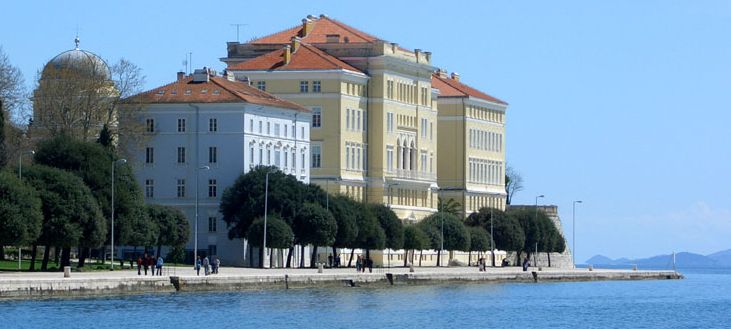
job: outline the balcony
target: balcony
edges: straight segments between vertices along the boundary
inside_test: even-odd
[[[422,172],[412,170],[396,169],[395,172],[395,176],[398,178],[414,180],[431,181],[436,180],[436,176],[434,173]],[[394,171],[391,171],[393,175]]]

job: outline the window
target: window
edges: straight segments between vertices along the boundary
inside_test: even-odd
[[[250,165],[253,165],[255,160],[255,154],[254,146],[251,146],[250,149]]]
[[[178,147],[177,150],[177,162],[178,164],[182,164],[186,163],[186,151],[185,147]]]
[[[154,127],[155,129],[154,119],[150,118],[146,119],[146,132],[148,133],[152,133],[155,131]]]
[[[306,158],[305,160],[305,155],[304,153],[300,156],[302,157],[301,162],[301,168],[304,172],[305,168],[305,164]],[[320,159],[318,155],[318,168],[320,167],[319,160]]]
[[[355,119],[356,113],[355,115],[355,110],[350,110],[352,111],[351,118],[351,123],[350,125],[353,130],[355,130],[356,126],[355,128]]]
[[[154,180],[152,179],[146,179],[145,182],[145,197],[149,198],[153,198],[154,196]]]
[[[266,129],[266,134],[269,135],[271,134],[271,123],[269,122],[267,122]]]
[[[306,136],[305,135],[305,127],[301,127],[301,130],[300,139],[305,139],[308,137]]]
[[[263,150],[260,146],[259,151],[259,165],[262,165],[263,163]]]
[[[390,80],[388,80],[387,83],[387,98],[392,99],[393,99],[394,83],[394,81]]]
[[[216,232],[217,230],[217,218],[215,217],[208,217],[208,231],[211,232]]]
[[[390,112],[388,112],[387,115],[387,132],[393,132],[394,128],[394,113]]]
[[[278,167],[280,166],[281,162],[281,152],[279,148],[275,148],[274,155],[274,165]]]
[[[280,125],[276,123],[274,125],[274,135],[276,136],[280,136]]]
[[[357,130],[360,131],[361,129],[361,111],[359,111],[361,110],[357,111]]]
[[[217,183],[216,179],[209,179],[208,184],[208,196],[212,198],[215,198],[217,195]]]
[[[288,166],[288,156],[286,148],[283,153],[283,161],[284,159],[283,167],[284,167],[286,171],[286,169]]]
[[[346,144],[346,169],[350,169],[351,165],[350,164],[350,145],[348,144]],[[313,162],[314,164],[314,161]]]
[[[252,119],[250,119],[249,126],[249,131],[253,133],[254,131],[254,120]]]
[[[427,152],[425,151],[421,151],[420,158],[421,161],[420,168],[419,168],[421,172],[427,172]]]
[[[346,129],[350,130],[350,115],[351,111],[352,110],[348,109],[346,111]]]
[[[427,136],[427,124],[428,120],[426,118],[422,118],[421,121],[421,136],[422,138],[426,138]]]
[[[311,150],[312,156],[311,167],[314,168],[320,168],[321,166],[321,146],[319,145],[313,145]],[[304,158],[303,161],[304,163]]]
[[[321,108],[317,107],[316,107],[312,109],[312,127],[315,128],[319,128],[321,127],[321,123],[322,117]]]
[[[217,255],[217,246],[215,245],[208,245],[208,255],[211,256]]]
[[[209,163],[217,163],[217,147],[209,147]]]
[[[180,132],[185,132],[186,128],[186,119],[182,118],[179,118],[177,121],[177,131]]]
[[[217,119],[215,118],[210,118],[209,121],[209,132],[216,132],[217,130]]]
[[[288,137],[288,125],[286,124],[282,125],[284,126],[284,136],[285,138]]]
[[[257,84],[257,89],[261,90],[262,91],[266,91],[266,82],[264,81],[258,81]]]
[[[313,92],[319,93],[320,91],[321,93],[321,81],[313,81]]]
[[[296,170],[296,153],[294,149],[291,152],[292,169],[295,170]]]
[[[271,165],[271,149],[267,148],[267,165]]]
[[[429,125],[429,139],[432,140],[433,140],[433,134],[434,130],[433,126],[433,122],[430,122]]]
[[[261,134],[262,132],[262,121],[259,121],[258,124],[258,133]]]
[[[147,147],[146,150],[146,158],[145,163],[148,164],[153,164],[154,162],[154,148],[152,147]]]
[[[185,196],[185,179],[177,179],[177,197],[180,198],[184,198]]]
[[[309,82],[307,81],[300,81],[300,92],[303,93],[308,93],[309,91]]]

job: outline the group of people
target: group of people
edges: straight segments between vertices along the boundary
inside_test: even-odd
[[[142,271],[144,268],[144,275],[148,275],[148,268],[150,271],[150,275],[155,276],[155,275],[162,276],[162,272],[164,261],[161,255],[157,257],[145,253],[143,256],[138,256],[137,263],[138,275],[142,275]]]
[[[201,260],[199,255],[196,260],[194,269],[199,277],[201,266],[204,270],[204,275],[207,276],[210,274],[218,274],[220,265],[220,258],[213,256],[211,260],[206,256]]]
[[[357,257],[356,264],[356,271],[359,272],[365,272],[366,268],[372,273],[373,261],[372,259],[368,258],[364,258],[364,257],[360,255]]]
[[[341,261],[340,254],[338,254],[334,256],[332,255],[328,255],[328,263],[330,267],[338,268],[341,264]]]
[[[478,263],[477,263],[479,271],[484,272],[482,271],[486,271],[486,259],[483,257],[482,257],[478,259]]]

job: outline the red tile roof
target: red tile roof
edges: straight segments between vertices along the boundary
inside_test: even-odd
[[[480,91],[458,81],[447,77],[441,77],[437,74],[432,74],[432,87],[439,89],[440,93],[439,97],[472,97],[487,101],[504,105],[508,105],[508,103]]]
[[[327,35],[340,35],[340,42],[344,42],[346,37],[349,43],[371,43],[377,40],[378,38],[338,21],[322,15],[318,18],[313,18],[311,21],[312,26],[310,31],[307,35],[303,37],[302,32],[302,24],[295,27],[253,40],[249,43],[260,44],[285,44],[290,42],[291,38],[295,36],[300,37],[305,41],[312,44],[319,43],[327,43]]]
[[[301,42],[299,47],[292,55],[289,63],[284,64],[284,55],[285,49],[277,50],[251,59],[246,61],[232,64],[228,67],[228,70],[264,70],[268,71],[281,70],[337,70],[342,69],[357,72],[361,72],[360,70],[326,53],[311,45]]]
[[[193,82],[191,77],[185,78],[163,86],[146,91],[125,100],[129,103],[138,102],[148,104],[173,103],[235,103],[244,102],[254,104],[285,108],[296,110],[302,112],[309,112],[310,110],[292,102],[284,100],[270,94],[248,85],[248,83],[237,81],[231,81],[224,77],[211,77],[208,82]]]

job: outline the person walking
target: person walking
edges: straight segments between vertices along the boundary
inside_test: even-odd
[[[138,276],[141,275],[142,259],[139,255],[137,259],[137,264]]]
[[[209,274],[209,270],[210,262],[207,256],[203,258],[202,264],[204,268],[204,272],[205,276],[208,276]]]
[[[162,257],[158,255],[156,267],[157,269],[157,274],[158,276],[162,276],[162,271],[164,262]]]
[[[196,271],[198,277],[200,273],[201,264],[201,260],[199,255],[195,261],[195,264],[194,268]]]
[[[372,273],[373,264],[373,260],[369,258],[367,258],[367,262],[369,273]]]
[[[356,261],[356,272],[361,272],[362,260],[361,256],[359,254]]]
[[[220,263],[220,259],[217,257],[215,257],[215,262],[214,260],[215,268],[215,274],[218,274],[219,273]]]
[[[141,257],[141,262],[143,266],[144,270],[144,275],[147,276],[148,268],[148,263],[149,257],[146,252],[142,258]]]

